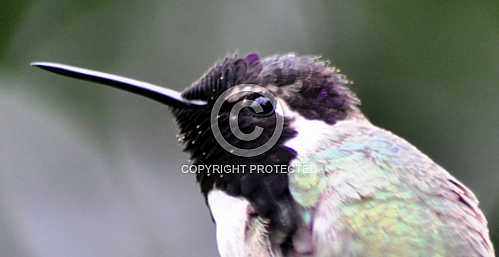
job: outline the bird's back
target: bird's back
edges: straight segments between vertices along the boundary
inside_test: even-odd
[[[290,176],[290,189],[294,198],[303,209],[302,214],[305,224],[311,232],[310,243],[314,251],[312,256],[333,257],[362,256],[381,257],[437,256],[444,257],[493,257],[494,253],[489,237],[486,219],[478,207],[478,202],[473,193],[442,168],[406,141],[385,130],[379,129],[368,122],[355,120],[339,122],[329,136],[327,142],[321,142],[320,147],[306,154],[302,154],[294,163],[296,170]]]

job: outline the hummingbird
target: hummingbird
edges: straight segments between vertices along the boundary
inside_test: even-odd
[[[385,129],[373,125],[362,112],[360,100],[351,88],[351,81],[327,61],[318,56],[290,54],[275,55],[263,58],[257,52],[241,56],[232,53],[214,65],[198,80],[181,92],[144,82],[115,75],[57,63],[37,62],[31,64],[48,71],[75,78],[99,83],[140,95],[169,106],[179,128],[179,138],[196,169],[195,176],[216,227],[217,246],[221,257],[407,257],[411,256],[428,257],[495,257],[486,220],[472,191],[409,142]],[[216,167],[252,167],[233,169],[229,172],[213,172]],[[255,151],[264,145],[263,151]]]

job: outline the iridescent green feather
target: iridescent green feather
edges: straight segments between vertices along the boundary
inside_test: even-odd
[[[323,142],[319,148],[307,154],[303,154],[293,163],[296,168],[290,176],[290,189],[294,198],[304,209],[303,213],[305,221],[313,232],[317,256],[330,257],[338,256],[405,257],[413,256],[436,257],[455,257],[494,256],[485,219],[478,207],[478,202],[471,192],[443,169],[407,142],[400,138],[367,122],[346,121],[335,125],[335,129],[329,136],[329,142]]]

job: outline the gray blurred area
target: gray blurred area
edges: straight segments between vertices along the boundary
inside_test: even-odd
[[[0,255],[7,257],[159,257],[217,256],[214,227],[194,177],[180,172],[180,165],[188,158],[176,141],[176,128],[168,108],[149,100],[116,90],[57,76],[29,67],[30,61],[56,61],[120,74],[179,89],[188,86],[218,59],[238,49],[242,53],[257,51],[263,55],[291,52],[320,55],[329,60],[355,81],[354,89],[363,101],[363,109],[374,123],[405,137],[473,189],[479,198],[489,220],[493,240],[499,244],[499,0],[473,1],[304,1],[294,0],[222,1],[127,1],[54,1],[3,0],[0,9]]]

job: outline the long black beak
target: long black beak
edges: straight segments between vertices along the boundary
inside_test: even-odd
[[[116,75],[67,65],[47,62],[33,62],[31,65],[45,70],[66,76],[75,78],[99,83],[123,90],[149,98],[169,106],[177,108],[188,108],[192,109],[199,108],[203,108],[207,106],[206,102],[199,100],[189,100],[182,97],[180,92],[148,83]]]

